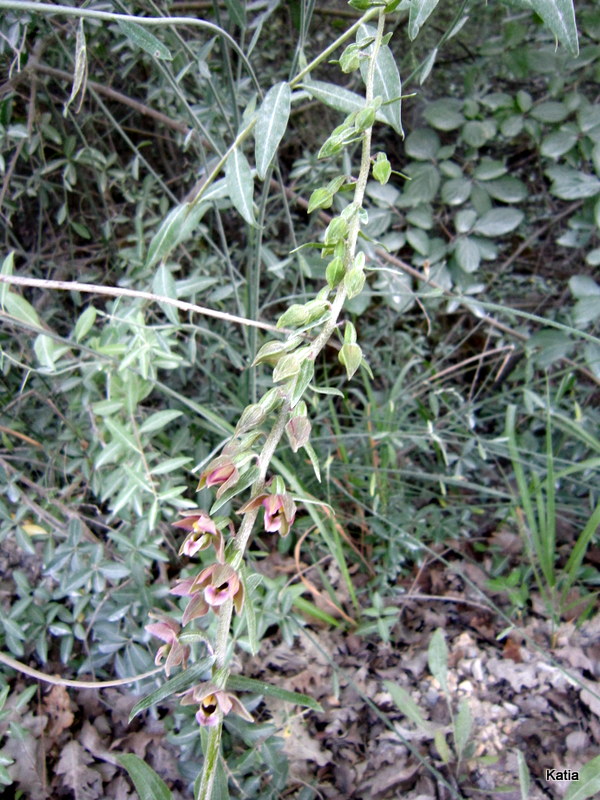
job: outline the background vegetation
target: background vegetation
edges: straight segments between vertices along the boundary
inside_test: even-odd
[[[197,475],[230,432],[243,408],[268,388],[267,371],[249,368],[265,332],[287,306],[313,297],[324,284],[324,261],[303,243],[317,239],[345,199],[336,196],[334,208],[306,215],[308,197],[340,172],[338,162],[316,156],[341,114],[322,105],[324,80],[358,90],[358,79],[326,63],[297,92],[275,166],[259,184],[243,223],[239,213],[243,203],[223,176],[212,187],[166,261],[152,247],[154,236],[169,211],[188,195],[228,148],[266,90],[311,61],[360,15],[344,3],[293,2],[115,2],[93,8],[140,15],[199,16],[230,32],[248,62],[210,30],[179,24],[155,30],[164,51],[125,25],[3,8],[0,26],[0,187],[3,275],[36,280],[0,284],[0,482],[1,600],[0,635],[3,653],[43,672],[103,679],[131,677],[153,669],[154,646],[144,629],[150,613],[174,607],[167,583],[181,569],[172,524],[180,510],[196,506]],[[477,3],[441,4],[413,42],[406,37],[407,11],[389,16],[397,31],[391,42],[403,80],[403,138],[389,127],[375,126],[374,153],[384,149],[395,171],[389,184],[369,183],[368,236],[362,240],[369,276],[365,290],[348,306],[372,374],[362,369],[349,385],[332,349],[318,365],[319,380],[331,393],[312,397],[313,438],[322,479],[320,487],[310,461],[281,447],[277,466],[296,492],[326,501],[335,513],[302,514],[287,540],[260,539],[253,556],[260,566],[274,548],[290,559],[297,546],[310,564],[332,556],[338,572],[319,571],[320,603],[299,579],[267,574],[253,595],[259,639],[272,635],[290,643],[312,619],[394,644],[397,601],[422,566],[444,556],[468,583],[469,564],[485,570],[489,581],[477,590],[504,615],[504,627],[538,613],[554,623],[589,620],[597,611],[599,496],[600,286],[595,277],[600,260],[600,22],[594,1],[578,3],[579,57],[562,47],[524,3]],[[235,766],[248,795],[260,764],[280,775],[271,791],[285,787],[283,761],[266,744],[254,759]],[[171,741],[198,758],[193,715],[180,708],[171,718]],[[508,530],[519,544],[507,552],[496,532]],[[14,687],[15,672],[6,668],[1,681]],[[354,173],[351,148],[342,170]],[[14,721],[3,733],[19,737]]]

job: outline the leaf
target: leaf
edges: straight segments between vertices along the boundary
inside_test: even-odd
[[[97,312],[94,306],[88,306],[78,319],[74,331],[74,335],[77,342],[79,342],[83,339],[93,326],[96,319]]]
[[[418,34],[420,29],[437,6],[439,0],[411,0],[409,15],[409,24],[408,31],[410,40],[414,40]]]
[[[493,180],[487,181],[483,187],[490,196],[505,203],[510,203],[521,202],[526,198],[528,191],[526,186],[523,182],[516,178],[511,176],[505,176]]]
[[[427,122],[433,127],[439,130],[446,131],[454,130],[460,127],[466,121],[461,111],[462,104],[459,100],[455,100],[451,98],[445,98],[430,103],[424,110],[423,115]]]
[[[104,420],[104,424],[111,433],[114,440],[132,450],[138,454],[140,453],[136,440],[130,432],[125,429],[123,425],[110,417],[106,417]]]
[[[525,758],[522,752],[517,750],[518,769],[519,783],[521,796],[521,800],[529,800],[530,781],[531,783],[530,775]]]
[[[438,134],[430,128],[425,128],[412,131],[407,137],[404,143],[404,148],[406,155],[418,160],[427,160],[434,159],[440,147],[440,140]]]
[[[56,767],[56,773],[62,776],[62,781],[65,787],[74,791],[77,800],[95,800],[102,795],[102,778],[99,772],[88,766],[94,760],[77,741],[71,740],[64,745],[59,761]]]
[[[84,21],[80,18],[76,34],[76,46],[74,76],[72,88],[70,96],[63,110],[63,116],[66,117],[69,107],[79,94],[79,101],[76,108],[76,113],[80,110],[84,97],[85,93],[88,69],[87,60],[87,52],[84,28]]]
[[[258,117],[255,129],[255,157],[257,174],[260,180],[264,180],[269,166],[287,127],[291,106],[291,90],[289,84],[285,82],[281,82],[272,87],[267,93],[258,112]]]
[[[303,88],[313,97],[329,107],[347,114],[361,110],[365,104],[364,98],[358,94],[328,82],[310,80],[303,83]]]
[[[127,771],[134,785],[140,800],[172,800],[173,795],[166,784],[155,771],[140,758],[133,754],[122,754],[117,756],[117,760]]]
[[[464,271],[470,273],[474,272],[478,269],[481,259],[481,253],[477,244],[472,238],[466,237],[462,237],[457,240],[454,252],[457,263]]]
[[[253,193],[254,183],[249,163],[242,151],[236,147],[228,158],[225,169],[228,192],[233,205],[247,223],[252,226],[256,224],[253,207]]]
[[[463,754],[469,741],[472,729],[472,716],[467,698],[463,698],[460,703],[458,713],[454,722],[454,740],[457,753],[459,760],[462,759]]]
[[[390,694],[395,704],[400,711],[421,730],[426,731],[430,730],[430,724],[425,720],[420,711],[419,707],[406,690],[402,687],[388,680],[384,680],[384,685],[386,689]]]
[[[568,167],[553,167],[546,170],[546,174],[553,182],[550,191],[556,196],[562,199],[571,200],[592,197],[600,193],[600,180],[594,176],[579,171]]]
[[[184,412],[177,410],[163,410],[153,414],[144,421],[140,428],[140,433],[149,433],[161,429],[175,419],[181,416]]]
[[[506,234],[518,227],[524,216],[523,212],[517,209],[509,208],[494,208],[481,216],[477,221],[473,230],[483,236],[494,237]]]
[[[577,32],[573,0],[518,0],[518,5],[534,10],[541,18],[545,24],[552,32],[558,41],[569,49],[572,55],[577,56],[579,52],[578,36]]]
[[[374,98],[378,96],[383,97],[383,104],[380,108],[377,116],[383,118],[400,136],[404,136],[401,119],[401,101],[402,89],[401,80],[396,61],[388,45],[382,45],[379,50],[375,64],[373,91]],[[361,39],[376,36],[376,29],[362,24],[357,32],[357,44]],[[370,59],[362,59],[360,68],[363,81],[366,83]],[[372,44],[363,51],[370,56],[373,52],[374,44]]]
[[[241,28],[245,28],[246,24],[246,19],[245,4],[240,1],[242,0],[225,0],[228,12],[232,21]]]
[[[600,754],[585,764],[579,771],[579,781],[571,781],[563,800],[585,800],[590,797],[597,796],[600,791]]]
[[[171,299],[177,299],[176,285],[171,272],[165,264],[161,262],[154,276],[152,288],[154,294]],[[172,323],[179,326],[179,316],[177,308],[167,303],[160,303],[161,308]]]
[[[34,351],[41,366],[49,370],[54,370],[55,366],[55,361],[57,356],[56,351],[56,344],[52,338],[43,334],[39,334],[34,341]]]
[[[40,319],[36,311],[30,303],[23,297],[9,290],[4,297],[4,310],[9,314],[19,320],[35,328],[43,328]]]
[[[172,61],[173,57],[167,47],[153,34],[137,23],[133,23],[125,21],[119,21],[118,24],[122,31],[133,44],[157,59]]]
[[[320,704],[308,695],[286,690],[259,680],[249,678],[239,675],[230,675],[227,681],[227,689],[234,691],[245,691],[274,697],[296,705],[300,705],[311,709],[315,711],[322,712],[323,710]]]
[[[171,678],[165,682],[159,687],[136,703],[131,710],[129,717],[130,723],[139,713],[169,697],[174,694],[182,693],[198,682],[201,681],[204,675],[210,668],[214,662],[214,658],[212,656],[203,658],[187,669],[180,672],[175,677]]]
[[[186,214],[189,207],[188,204],[182,204],[173,208],[161,224],[158,230],[152,240],[149,247],[145,266],[148,268],[152,267],[157,261],[165,259],[175,245],[184,223]]]
[[[448,649],[442,629],[438,628],[433,634],[430,641],[428,649],[428,662],[431,673],[438,681],[443,690],[447,692],[448,654]]]
[[[588,298],[592,295],[596,296],[600,295],[600,287],[589,275],[574,275],[569,280],[569,288],[574,297],[578,299],[584,299]]]

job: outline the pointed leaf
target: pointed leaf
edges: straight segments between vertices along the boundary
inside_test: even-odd
[[[173,276],[171,272],[164,263],[161,263],[158,268],[155,274],[152,287],[154,294],[171,299],[177,299],[177,295],[175,283]],[[172,305],[165,303],[160,303],[160,307],[171,322],[176,325],[180,324],[178,310]]]
[[[236,148],[230,155],[227,161],[225,170],[228,193],[235,208],[247,223],[254,226],[255,222],[253,203],[253,192],[254,184],[251,170],[247,159],[240,149]]]
[[[129,723],[141,712],[159,703],[172,695],[181,693],[185,691],[195,684],[201,681],[204,675],[210,668],[214,662],[214,658],[212,656],[203,658],[187,669],[179,672],[175,677],[171,678],[165,682],[159,687],[136,703],[131,710],[129,717]]]
[[[598,797],[600,790],[600,754],[586,763],[578,772],[579,780],[571,782],[564,797],[564,800],[584,800],[594,796]]]
[[[79,112],[85,93],[88,69],[87,60],[87,52],[83,18],[80,18],[76,34],[76,46],[74,76],[72,88],[70,96],[63,110],[63,116],[67,117],[68,108],[79,94],[79,101],[75,110]]]
[[[520,0],[519,4],[533,9],[552,32],[558,41],[566,47],[576,57],[579,53],[579,48],[573,0],[524,0]]]
[[[411,0],[409,15],[409,25],[408,30],[410,39],[414,40],[418,34],[420,29],[437,6],[439,0]]]
[[[122,766],[126,769],[129,774],[137,792],[139,800],[172,800],[173,795],[165,783],[156,772],[139,757],[131,753],[118,755],[117,759]]]
[[[4,295],[4,308],[7,313],[19,320],[35,328],[43,328],[40,319],[34,307],[23,297],[13,292],[9,291]]]
[[[429,668],[434,678],[436,678],[441,687],[446,691],[447,687],[448,661],[448,649],[442,629],[438,628],[432,635],[428,649],[428,662]]]
[[[288,83],[282,82],[272,87],[267,93],[258,112],[258,118],[255,130],[255,154],[257,174],[260,180],[264,180],[269,166],[274,156],[287,127],[291,106],[291,90]]]
[[[239,675],[230,675],[227,681],[227,689],[234,691],[245,691],[274,697],[296,705],[300,705],[319,712],[323,710],[320,704],[311,697],[307,695],[283,689],[259,680],[249,678]]]
[[[167,47],[153,34],[139,24],[125,21],[119,21],[118,24],[122,31],[133,44],[148,53],[155,58],[170,61],[174,59]]]

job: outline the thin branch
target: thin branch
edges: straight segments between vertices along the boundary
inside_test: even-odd
[[[163,667],[158,667],[150,671],[128,678],[105,681],[80,681],[67,679],[56,675],[49,675],[28,666],[4,653],[0,652],[0,662],[18,671],[31,677],[49,684],[57,685],[80,689],[97,689],[128,685],[151,676],[155,675],[163,670]]]

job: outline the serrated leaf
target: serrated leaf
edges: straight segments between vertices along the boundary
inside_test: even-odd
[[[133,23],[125,21],[119,21],[118,24],[122,31],[133,44],[148,53],[156,59],[172,61],[173,57],[167,47],[153,34],[137,23]]]
[[[140,800],[172,800],[173,796],[168,787],[156,772],[140,758],[132,753],[116,755],[117,760],[127,771],[134,785]]]
[[[235,148],[228,158],[225,169],[228,192],[233,205],[247,223],[252,226],[256,225],[253,206],[253,195],[254,183],[250,166],[246,157],[239,148]]]
[[[383,45],[379,49],[375,64],[375,69],[373,85],[373,93],[374,97],[380,96],[383,100],[383,104],[376,115],[383,118],[400,136],[404,136],[401,119],[401,101],[402,89],[401,80],[396,61],[388,45]],[[367,37],[373,37],[377,34],[375,28],[362,24],[357,32],[357,43]],[[370,59],[362,59],[360,67],[362,78],[366,83]],[[369,55],[373,52],[374,44],[372,44],[363,51]]]
[[[129,723],[140,713],[148,708],[155,705],[173,695],[184,692],[191,687],[201,681],[203,676],[210,668],[214,662],[214,657],[210,656],[201,659],[187,669],[181,671],[175,676],[166,681],[159,687],[147,695],[136,703],[131,710],[129,717]]]
[[[408,30],[410,39],[414,40],[418,34],[420,29],[437,6],[439,0],[411,0],[409,15],[409,25]]]
[[[510,232],[519,226],[524,217],[523,212],[517,209],[509,208],[494,208],[481,216],[476,223],[473,230],[483,236],[492,237],[500,236]]]
[[[227,681],[227,689],[234,691],[243,691],[270,696],[297,705],[309,708],[315,711],[319,712],[323,711],[321,705],[311,697],[307,695],[283,689],[259,680],[249,678],[239,675],[230,675]]]
[[[156,431],[164,427],[175,419],[181,416],[184,412],[177,410],[163,410],[153,414],[144,421],[139,430],[140,433],[147,433]]]
[[[164,262],[159,265],[153,279],[152,289],[154,294],[171,299],[177,299],[177,293],[174,279],[172,274]],[[164,303],[160,303],[161,308],[172,323],[178,326],[179,322],[179,316],[178,311],[174,306]]]
[[[257,175],[263,181],[269,167],[287,127],[291,108],[291,90],[289,84],[285,82],[281,82],[272,87],[265,96],[258,113],[258,117],[255,129],[255,154]]]

